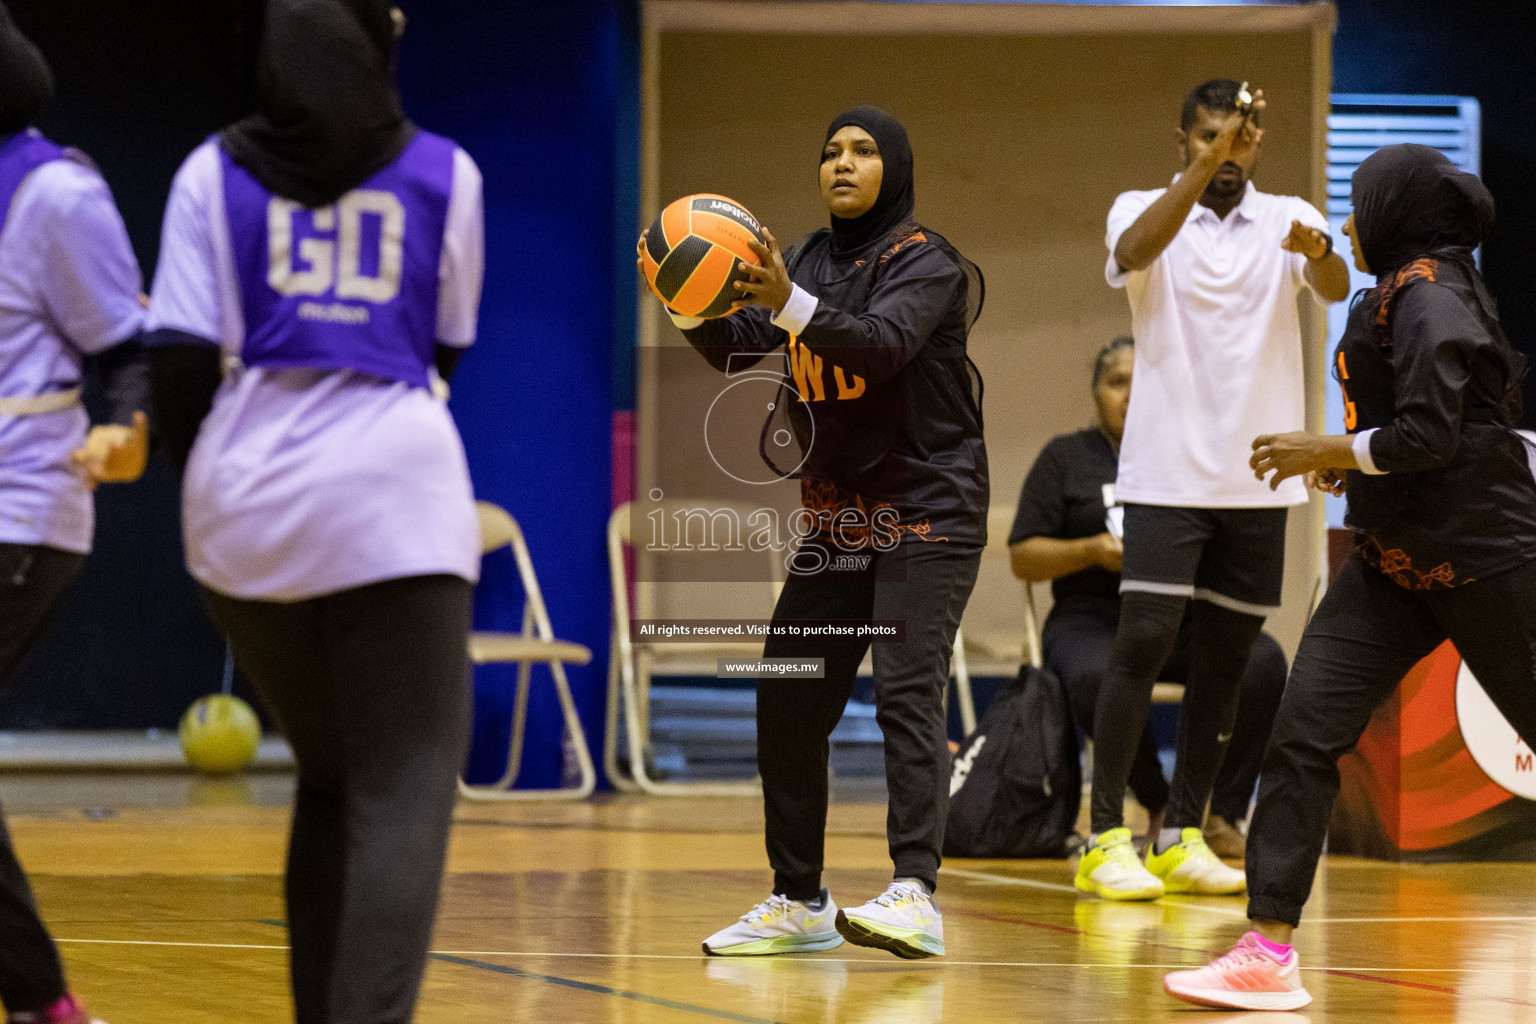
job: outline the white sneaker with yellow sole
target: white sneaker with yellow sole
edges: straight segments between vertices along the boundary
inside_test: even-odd
[[[942,917],[930,894],[919,885],[896,881],[880,896],[865,904],[839,913],[836,919],[837,931],[848,941],[856,945],[884,949],[904,959],[919,959],[945,954]]]
[[[1109,830],[1101,834],[1084,850],[1073,883],[1078,890],[1094,894],[1106,899],[1131,901],[1156,899],[1164,895],[1164,883],[1144,867],[1135,853],[1130,830],[1124,827]]]
[[[1147,870],[1161,880],[1166,892],[1171,894],[1230,895],[1242,893],[1246,888],[1246,877],[1243,871],[1229,867],[1219,859],[1206,843],[1201,830],[1193,827],[1184,827],[1181,833],[1181,842],[1158,854],[1152,847],[1147,856]]]

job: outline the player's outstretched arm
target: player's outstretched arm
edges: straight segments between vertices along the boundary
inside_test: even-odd
[[[1318,474],[1317,482],[1326,484],[1337,479],[1336,471],[1361,469],[1354,447],[1356,435],[1317,435],[1302,431],[1262,436],[1253,439],[1250,466],[1260,481],[1272,473],[1269,481],[1272,490],[1277,488],[1282,481],[1291,477]]]
[[[1335,250],[1327,233],[1293,219],[1289,233],[1281,244],[1285,250],[1303,255],[1308,260],[1304,272],[1307,281],[1320,297],[1329,302],[1339,302],[1348,297],[1350,285],[1349,271],[1341,255]]]
[[[1210,145],[1195,149],[1193,159],[1178,179],[1121,234],[1114,250],[1114,257],[1122,271],[1139,271],[1149,266],[1173,240],[1220,167],[1233,157],[1259,145],[1263,133],[1243,111],[1233,110]],[[1262,90],[1257,90],[1251,108],[1254,113],[1265,108]]]

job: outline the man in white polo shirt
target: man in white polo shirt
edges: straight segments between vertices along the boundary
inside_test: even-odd
[[[1346,298],[1350,279],[1321,214],[1304,199],[1262,193],[1248,180],[1260,154],[1262,91],[1250,98],[1238,82],[1218,78],[1200,85],[1185,100],[1177,139],[1185,170],[1167,188],[1120,194],[1107,219],[1107,282],[1128,292],[1136,340],[1135,377],[1114,492],[1125,508],[1121,620],[1096,707],[1091,839],[1077,870],[1076,887],[1112,899],[1154,899],[1166,892],[1222,894],[1243,891],[1244,875],[1216,859],[1201,836],[1205,809],[1231,733],[1243,664],[1265,617],[1280,605],[1287,507],[1307,501],[1303,480],[1294,477],[1273,491],[1247,469],[1253,437],[1304,428],[1303,351],[1296,298],[1304,285],[1324,304]],[[1155,685],[1190,599],[1194,600],[1192,649],[1170,802],[1163,828],[1140,864],[1121,820],[1125,786]]]

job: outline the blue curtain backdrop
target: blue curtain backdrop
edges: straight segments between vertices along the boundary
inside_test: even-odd
[[[594,751],[600,747],[608,626],[604,533],[609,509],[615,325],[615,209],[621,41],[631,5],[620,0],[584,0],[580,3],[481,3],[413,4],[401,54],[400,85],[409,112],[423,127],[455,138],[478,162],[485,178],[487,270],[478,341],[456,372],[451,407],[464,438],[477,497],[503,505],[519,520],[525,532],[557,634],[593,648],[594,663],[568,671]],[[472,782],[496,778],[504,762],[515,669],[485,666],[476,672],[475,736],[469,771]],[[557,785],[561,773],[560,722],[547,671],[536,667],[522,785]],[[479,628],[520,629],[522,596],[509,552],[488,557],[475,601]]]

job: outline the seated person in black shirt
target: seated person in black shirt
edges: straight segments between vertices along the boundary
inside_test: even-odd
[[[1106,488],[1113,490],[1132,377],[1133,341],[1120,336],[1101,349],[1094,366],[1093,393],[1098,414],[1096,426],[1053,438],[1043,449],[1025,480],[1009,541],[1013,573],[1026,582],[1052,580],[1054,604],[1042,630],[1043,663],[1064,682],[1079,723],[1090,737],[1099,690],[1118,626],[1121,546],[1107,527]],[[1262,633],[1253,644],[1242,681],[1238,718],[1212,798],[1204,837],[1218,856],[1243,857],[1243,830],[1272,724],[1286,680],[1287,662],[1277,641]],[[1156,836],[1169,795],[1150,722],[1142,736],[1129,779],[1130,789],[1152,818],[1149,835]],[[1181,683],[1189,663],[1189,622],[1187,618],[1161,678]]]

